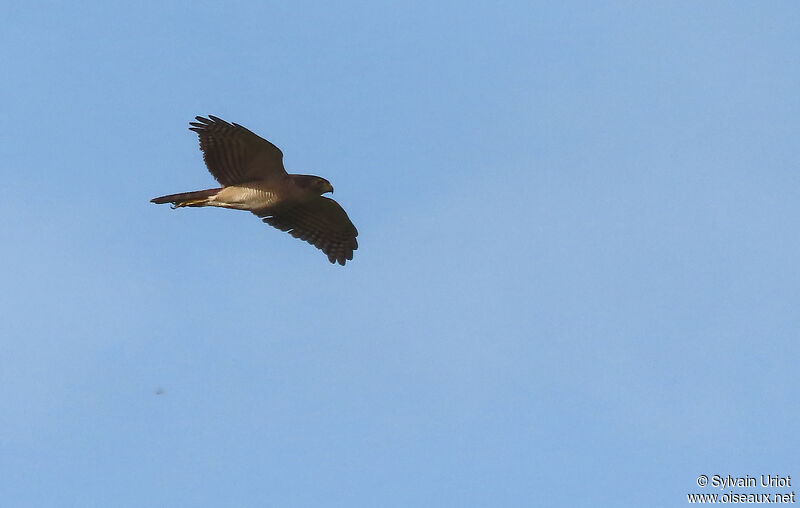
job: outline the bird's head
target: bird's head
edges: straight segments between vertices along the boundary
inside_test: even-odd
[[[329,181],[320,177],[309,175],[292,175],[296,184],[301,187],[310,191],[312,191],[320,195],[329,192],[333,192],[333,187]]]
[[[321,194],[329,192],[333,193],[334,190],[332,184],[327,180],[323,178],[317,178],[317,188]]]

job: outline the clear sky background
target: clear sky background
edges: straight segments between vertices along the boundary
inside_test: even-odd
[[[89,2],[5,3],[0,21],[2,195],[0,325],[0,494],[3,505],[19,507],[74,506],[684,506],[687,492],[714,492],[696,487],[697,475],[800,475],[798,340],[800,325],[800,6],[795,2]],[[152,206],[150,197],[214,186],[187,122],[207,113],[244,125],[282,148],[288,170],[328,178],[360,233],[355,260],[344,267],[331,265],[322,253],[242,212]]]

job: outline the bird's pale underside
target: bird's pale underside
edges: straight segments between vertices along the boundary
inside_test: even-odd
[[[321,195],[334,190],[331,184],[323,178],[309,175],[288,174],[283,167],[283,154],[276,146],[236,123],[229,123],[209,114],[208,118],[196,117],[197,122],[190,122],[190,129],[198,134],[200,145],[207,168],[222,187],[218,188],[161,196],[151,200],[155,204],[171,203],[173,208],[214,206],[250,211],[270,225],[317,247],[327,255],[331,263],[344,264],[353,258],[353,251],[357,249],[357,230],[341,206],[335,201]]]

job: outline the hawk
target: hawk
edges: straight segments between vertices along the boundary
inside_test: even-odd
[[[266,223],[316,247],[326,254],[330,262],[342,265],[353,258],[353,251],[357,249],[357,230],[342,207],[336,201],[321,195],[334,190],[329,181],[317,176],[286,173],[282,162],[283,154],[276,146],[240,125],[209,115],[208,119],[198,116],[189,128],[198,134],[201,151],[208,170],[223,187],[162,196],[152,199],[152,203],[160,204],[171,203],[172,208],[212,206],[250,211]]]

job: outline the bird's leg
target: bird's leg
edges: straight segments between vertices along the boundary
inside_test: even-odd
[[[208,202],[207,197],[202,199],[192,200],[177,202],[172,204],[170,208],[174,209],[182,207],[204,206]]]

